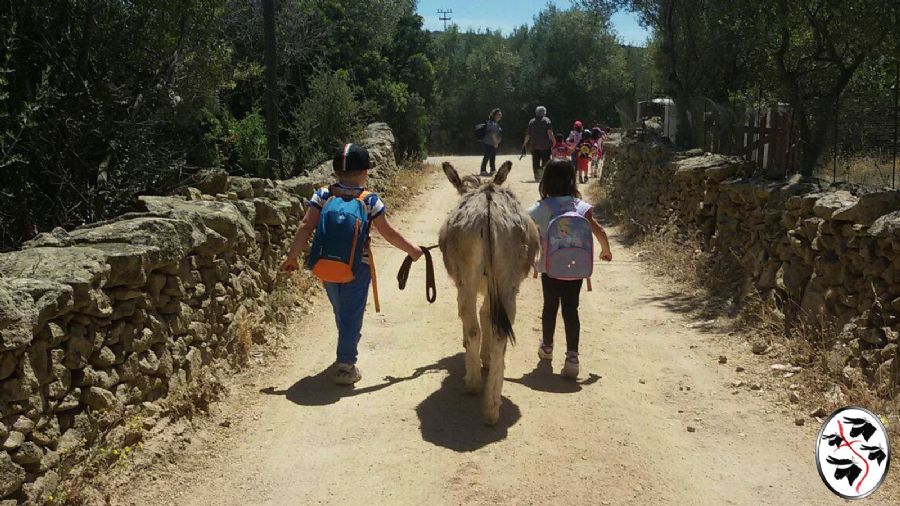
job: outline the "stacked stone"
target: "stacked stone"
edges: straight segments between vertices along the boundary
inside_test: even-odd
[[[325,164],[306,177],[280,182],[256,178],[228,177],[222,170],[202,173],[178,196],[146,196],[139,198],[146,210],[66,232],[60,229],[38,236],[19,251],[0,255],[0,499],[41,503],[58,482],[57,467],[62,453],[97,436],[95,418],[97,411],[136,412],[141,404],[159,400],[174,391],[188,387],[210,364],[233,355],[238,322],[250,315],[269,322],[274,311],[267,297],[276,286],[279,265],[303,212],[303,204],[314,188],[331,180],[330,164]],[[393,136],[385,124],[371,125],[363,142],[373,152],[375,185],[398,169],[393,156]]]
[[[665,145],[613,139],[604,142],[604,150],[609,164],[605,166],[608,176],[608,197],[611,211],[622,219],[627,224],[636,226],[647,232],[654,232],[664,228],[674,217],[673,210],[680,207],[680,195],[672,190],[673,168],[670,164],[672,153]]]
[[[606,151],[612,159],[609,190],[612,207],[624,223],[633,223],[645,233],[666,233],[675,238],[697,237],[716,259],[736,259],[753,287],[786,315],[788,325],[799,321],[833,326],[840,331],[835,347],[846,366],[863,374],[884,394],[892,394],[898,386],[898,336],[900,312],[900,190],[871,191],[858,188],[824,188],[818,181],[796,178],[780,181],[751,177],[752,166],[739,159],[699,153],[676,153],[659,144],[634,142],[627,139],[610,144]]]

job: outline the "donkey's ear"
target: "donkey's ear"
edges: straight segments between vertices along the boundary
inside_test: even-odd
[[[456,189],[461,194],[465,192],[465,188],[461,179],[456,170],[450,163],[445,161],[442,165],[443,172],[444,172],[450,182]]]
[[[502,165],[497,172],[493,180],[496,185],[502,185],[506,180],[512,168],[512,161],[505,161]]]

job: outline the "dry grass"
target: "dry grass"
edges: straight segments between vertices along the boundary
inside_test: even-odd
[[[105,477],[120,473],[127,469],[135,452],[143,448],[145,430],[141,414],[127,414],[123,408],[110,411],[97,411],[89,413],[89,422],[91,431],[95,436],[90,439],[84,438],[75,446],[60,450],[60,460],[53,470],[62,478],[60,486],[55,490],[46,490],[40,500],[45,504],[83,505],[97,503],[98,496],[91,484],[99,477]]]
[[[391,181],[383,187],[379,189],[379,194],[390,206],[392,211],[398,211],[403,209],[411,202],[413,197],[419,194],[423,191],[423,183],[429,175],[439,170],[437,165],[421,162],[415,162],[402,166]]]
[[[837,181],[852,183],[866,187],[876,189],[891,187],[892,181],[893,158],[888,154],[856,154],[847,156],[839,156],[837,160],[837,172],[836,177]],[[833,181],[835,177],[835,167],[833,158],[829,157],[816,172],[816,176],[826,181]],[[898,179],[895,184],[900,184],[900,174],[897,174]]]
[[[881,415],[891,437],[900,440],[900,398],[895,393],[881,396],[856,368],[845,368],[848,349],[836,343],[837,330],[832,322],[814,321],[803,317],[801,309],[792,303],[776,302],[760,293],[746,279],[735,255],[714,257],[700,247],[699,242],[681,238],[676,241],[671,233],[645,235],[638,226],[622,227],[643,265],[657,277],[673,284],[681,306],[703,319],[715,319],[724,333],[740,337],[751,343],[762,343],[769,351],[764,360],[785,362],[802,367],[802,373],[790,378],[778,378],[777,388],[786,390],[790,381],[801,394],[801,407],[807,414],[821,406],[829,413],[838,407],[854,404],[864,406]],[[603,194],[595,184],[587,194],[602,206]],[[900,484],[894,479],[883,493],[900,494]]]

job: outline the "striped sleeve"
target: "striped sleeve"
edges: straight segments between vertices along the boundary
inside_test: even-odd
[[[309,205],[318,209],[321,210],[326,202],[330,197],[330,190],[326,187],[322,187],[314,192],[313,196],[309,201]]]
[[[385,203],[380,198],[377,194],[372,193],[366,198],[366,202],[369,212],[369,219],[372,220],[384,214],[387,209]]]

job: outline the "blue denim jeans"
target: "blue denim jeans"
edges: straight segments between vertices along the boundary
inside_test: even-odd
[[[337,362],[352,364],[357,363],[358,348],[371,278],[371,273],[369,265],[363,264],[358,268],[354,270],[355,279],[348,283],[325,283],[326,292],[333,307],[338,334],[337,353]]]

